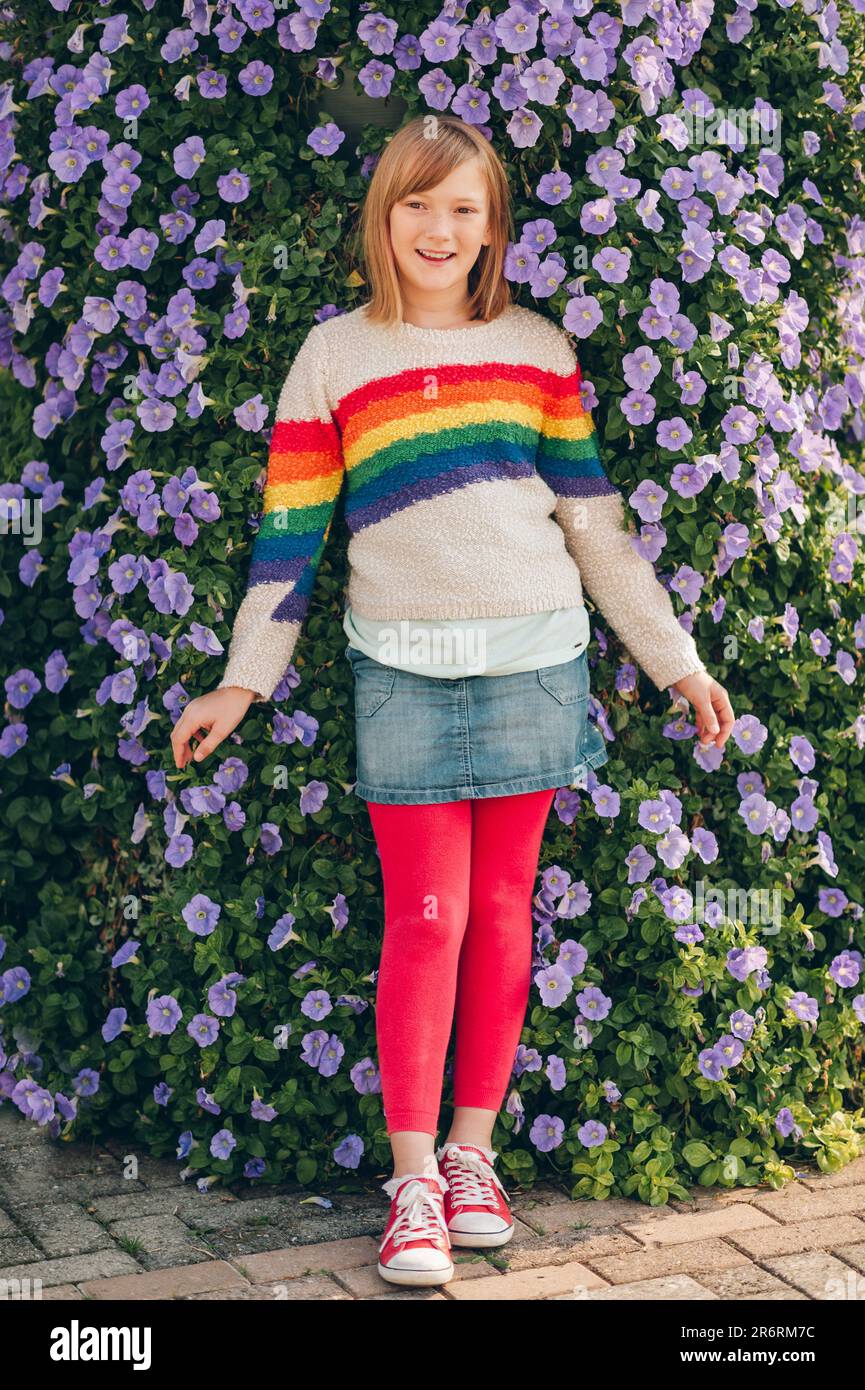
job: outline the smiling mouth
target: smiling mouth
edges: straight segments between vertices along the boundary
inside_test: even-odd
[[[450,259],[454,257],[456,253],[452,252],[443,253],[429,252],[418,247],[415,252],[430,263],[445,263]]]

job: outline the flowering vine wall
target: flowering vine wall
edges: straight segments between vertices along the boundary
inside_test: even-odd
[[[352,690],[341,627],[346,531],[335,526],[296,655],[270,705],[257,706],[207,764],[175,770],[168,737],[185,703],[218,681],[255,534],[277,393],[309,326],[365,300],[356,215],[393,115],[456,113],[493,141],[508,166],[516,226],[505,269],[517,297],[572,333],[609,475],[630,501],[635,546],[651,560],[739,717],[726,750],[700,753],[688,709],[659,696],[593,609],[591,716],[609,743],[605,781],[558,791],[545,836],[533,912],[536,931],[531,1006],[494,1142],[513,1177],[564,1174],[576,1195],[634,1194],[656,1205],[698,1183],[782,1185],[805,1158],[836,1169],[863,1150],[865,613],[863,577],[865,0],[593,4],[589,1],[385,5],[15,0],[0,11],[0,383],[4,421],[0,587],[4,707],[0,741],[0,1099],[55,1135],[129,1133],[204,1189],[237,1178],[342,1185],[382,1168],[389,1156],[375,1055],[375,980],[382,919],[380,872],[364,804],[354,796]],[[339,124],[346,89],[368,109]]]

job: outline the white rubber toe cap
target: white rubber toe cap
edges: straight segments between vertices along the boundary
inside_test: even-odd
[[[475,1213],[466,1212],[453,1217],[449,1224],[449,1231],[476,1234],[486,1234],[495,1233],[508,1229],[509,1223],[502,1218],[492,1213],[479,1212]]]
[[[388,1261],[386,1268],[398,1270],[439,1271],[448,1269],[451,1265],[451,1259],[447,1252],[434,1248],[417,1247],[412,1249],[406,1249],[394,1253]]]

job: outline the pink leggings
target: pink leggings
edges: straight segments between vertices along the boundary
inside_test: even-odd
[[[528,1005],[533,945],[531,906],[542,837],[555,788],[502,797],[430,804],[367,803],[382,866],[385,924],[377,986],[376,1027],[380,1075],[387,1133],[409,1130],[437,1135],[447,1046],[455,1017],[454,1104],[498,1111],[503,1103]]]

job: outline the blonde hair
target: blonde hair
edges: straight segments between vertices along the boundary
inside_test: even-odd
[[[415,117],[398,130],[387,143],[373,172],[362,210],[360,224],[363,258],[371,291],[366,311],[369,321],[389,326],[402,321],[402,300],[389,232],[390,213],[394,205],[411,192],[419,192],[435,186],[462,162],[479,155],[487,184],[491,241],[482,247],[468,277],[470,318],[494,319],[513,301],[509,283],[502,272],[509,240],[515,240],[507,174],[489,140],[455,115],[429,115]]]

